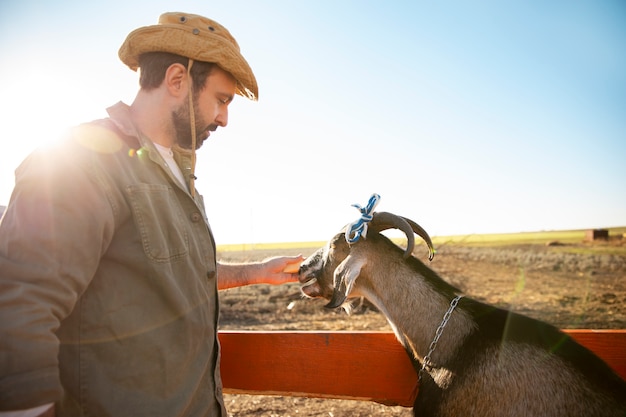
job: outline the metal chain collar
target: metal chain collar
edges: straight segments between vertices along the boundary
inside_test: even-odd
[[[450,305],[441,322],[435,333],[435,335],[429,347],[429,350],[427,354],[423,359],[421,368],[418,374],[418,379],[421,380],[423,372],[428,368],[433,367],[430,363],[431,357],[437,346],[437,344],[454,310],[458,304],[459,300],[464,296],[458,295],[451,301]]]

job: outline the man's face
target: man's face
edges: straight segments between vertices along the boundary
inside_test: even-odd
[[[228,106],[233,100],[236,89],[236,82],[232,75],[216,66],[208,76],[203,89],[199,92],[194,92],[194,98],[193,103],[195,119],[195,127],[197,138],[196,149],[201,147],[203,143],[218,126],[225,127],[228,122]],[[187,98],[182,105],[172,113],[172,121],[175,129],[177,144],[186,149],[192,149],[189,100]]]

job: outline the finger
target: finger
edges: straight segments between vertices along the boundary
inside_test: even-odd
[[[301,257],[300,257],[291,262],[289,262],[285,268],[284,267],[283,272],[287,273],[292,274],[298,273],[299,269],[300,266],[303,260]]]

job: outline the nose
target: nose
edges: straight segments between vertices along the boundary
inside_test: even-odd
[[[300,264],[298,273],[301,274],[307,270],[308,269],[309,269],[310,264],[310,260],[311,259],[307,258]]]
[[[215,119],[215,123],[219,126],[222,127],[226,127],[228,123],[228,106],[222,106]]]

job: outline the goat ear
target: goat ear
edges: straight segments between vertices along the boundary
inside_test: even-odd
[[[332,298],[325,308],[337,308],[341,306],[348,297],[352,289],[354,282],[359,275],[362,268],[365,264],[365,260],[356,258],[349,254],[334,271],[334,285]]]

